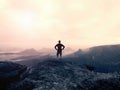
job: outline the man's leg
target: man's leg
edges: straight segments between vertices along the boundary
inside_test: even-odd
[[[59,53],[58,51],[56,56],[57,56],[58,59],[59,55]]]
[[[62,50],[60,53],[60,58],[62,58]]]
[[[57,59],[59,55],[58,51],[56,55],[57,57]]]

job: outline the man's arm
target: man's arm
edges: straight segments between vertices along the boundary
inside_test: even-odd
[[[57,50],[57,46],[56,44],[54,48]]]
[[[64,47],[66,46],[62,45],[63,46],[63,50],[66,48]]]

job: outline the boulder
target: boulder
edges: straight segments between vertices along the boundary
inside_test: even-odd
[[[18,80],[24,79],[27,75],[28,74],[30,69],[26,66],[25,65],[21,65],[16,63],[3,61],[0,61],[0,84],[8,84]]]

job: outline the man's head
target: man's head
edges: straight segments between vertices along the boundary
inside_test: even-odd
[[[58,42],[59,43],[61,43],[60,39]]]

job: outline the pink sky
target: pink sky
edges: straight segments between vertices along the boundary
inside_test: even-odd
[[[120,44],[120,0],[0,0],[0,46],[23,47],[32,48],[30,47],[37,48],[48,47],[52,48],[56,44],[59,39],[62,40],[65,45],[72,48],[86,48],[92,46],[110,44]]]

